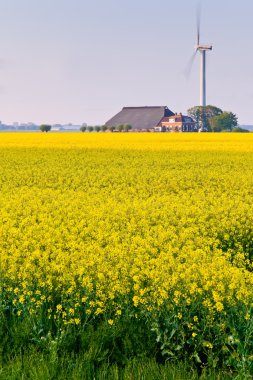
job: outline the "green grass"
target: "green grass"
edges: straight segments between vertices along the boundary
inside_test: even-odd
[[[199,379],[203,380],[207,379],[214,380],[227,380],[232,379],[243,380],[247,378],[244,374],[224,374],[213,371],[205,372],[199,375],[196,369],[191,369],[190,365],[165,363],[166,364],[158,364],[154,359],[146,358],[128,360],[125,366],[121,367],[116,364],[108,364],[104,363],[97,367],[93,362],[89,360],[89,354],[85,353],[78,355],[74,355],[64,356],[60,358],[56,356],[46,355],[36,352],[30,352],[23,354],[18,354],[13,358],[7,361],[4,366],[0,369],[0,379],[7,380],[31,379],[34,380],[80,380],[148,380],[195,380]]]
[[[112,328],[102,321],[98,323],[89,324],[81,331],[70,326],[63,336],[52,335],[50,331],[40,331],[32,319],[17,320],[10,318],[2,318],[0,345],[0,380],[80,380],[161,380],[165,379],[174,380],[228,380],[232,379],[243,380],[251,378],[242,368],[240,372],[231,372],[229,368],[217,369],[197,367],[195,362],[166,361],[161,355],[161,351],[151,332],[147,331],[145,322],[141,321]]]

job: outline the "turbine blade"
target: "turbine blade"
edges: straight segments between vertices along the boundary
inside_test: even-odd
[[[197,45],[201,44],[200,43],[200,29],[201,13],[201,2],[199,2],[197,6],[196,13],[197,35]]]
[[[196,50],[191,57],[188,62],[184,71],[184,75],[186,79],[189,79],[192,69],[193,64],[197,53],[197,50]]]

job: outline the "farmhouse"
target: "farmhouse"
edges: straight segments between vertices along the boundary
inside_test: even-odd
[[[141,107],[123,107],[121,111],[104,124],[108,127],[116,127],[122,124],[127,124],[131,125],[133,131],[143,131],[166,132],[191,132],[195,131],[195,124],[192,118],[185,116],[181,114],[175,114],[166,106],[145,106]]]
[[[192,118],[191,117],[182,115],[182,113],[177,114],[177,113],[171,116],[162,118],[160,122],[154,129],[156,131],[161,131],[166,132],[164,131],[171,132],[193,132],[197,130],[196,128],[196,124]]]
[[[117,126],[121,124],[127,124],[131,125],[133,131],[145,131],[150,130],[157,126],[164,117],[169,117],[175,114],[165,106],[145,106],[143,107],[125,107],[117,114],[105,123],[108,127],[113,126]]]

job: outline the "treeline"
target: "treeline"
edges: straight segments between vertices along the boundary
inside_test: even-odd
[[[196,106],[188,109],[187,113],[195,122],[198,130],[202,131],[211,132],[250,132],[246,129],[242,128],[238,126],[238,119],[236,115],[232,112],[228,111],[224,111],[216,106],[208,105],[204,107],[202,106]]]
[[[83,132],[104,132],[108,131],[113,132],[127,132],[132,129],[132,126],[129,124],[119,124],[121,125],[113,126],[109,126],[105,125],[99,126],[87,126],[85,125],[81,126],[80,131]]]

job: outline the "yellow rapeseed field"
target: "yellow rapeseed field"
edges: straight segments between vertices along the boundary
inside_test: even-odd
[[[0,138],[0,243],[1,308],[9,307],[17,319],[32,316],[52,320],[61,328],[69,324],[78,326],[92,319],[105,318],[112,327],[123,319],[146,318],[156,333],[165,353],[172,356],[186,345],[194,346],[195,357],[200,348],[206,352],[216,349],[232,352],[231,347],[246,337],[236,327],[240,325],[245,333],[251,322],[253,306],[253,279],[252,270],[253,248],[253,134],[224,134],[82,133],[38,133],[1,133]]]

